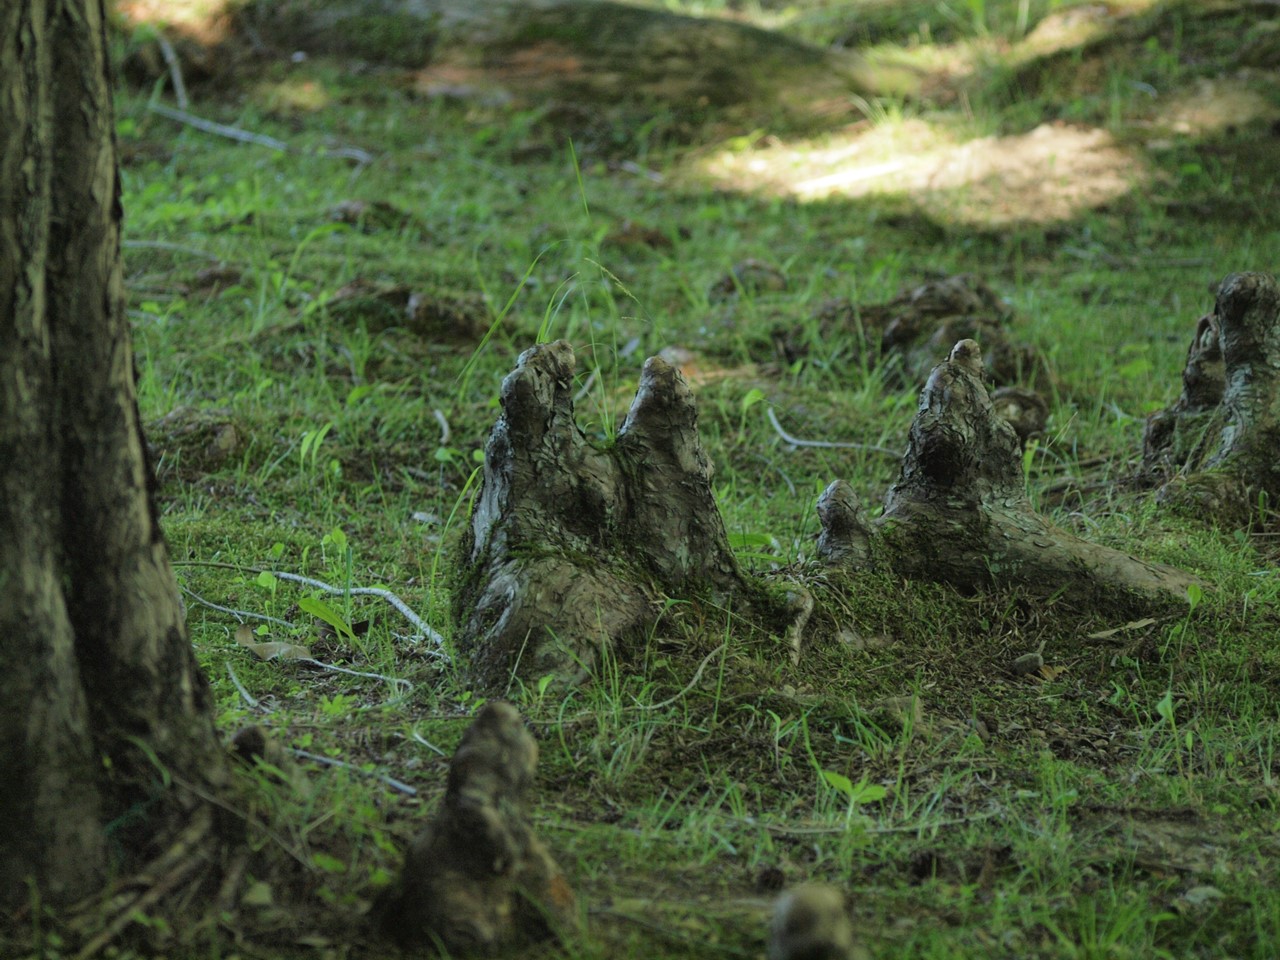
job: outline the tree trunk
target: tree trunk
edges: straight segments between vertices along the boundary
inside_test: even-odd
[[[209,692],[187,641],[182,608],[155,513],[134,391],[132,349],[124,311],[120,253],[120,202],[102,0],[28,0],[0,5],[0,397],[5,425],[0,433],[0,633],[5,667],[0,687],[0,908],[12,908],[37,891],[42,902],[64,903],[96,890],[107,874],[152,856],[221,783],[225,769],[213,727]]]

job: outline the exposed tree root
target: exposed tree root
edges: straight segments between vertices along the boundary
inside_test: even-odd
[[[532,833],[524,796],[536,770],[538,749],[516,710],[508,704],[490,700],[468,728],[451,762],[446,795],[438,812],[410,849],[400,878],[374,906],[374,919],[380,931],[405,949],[443,946],[451,953],[492,953],[498,949],[547,939],[574,924],[574,894],[548,850]]]
[[[1226,278],[1219,288],[1213,313],[1198,321],[1183,373],[1183,390],[1176,403],[1150,417],[1146,428],[1140,479],[1150,484],[1163,484],[1159,494],[1161,501],[1225,526],[1246,526],[1280,503],[1280,367],[1280,288],[1272,274],[1239,272]]]
[[[484,480],[466,543],[466,570],[455,594],[459,646],[479,685],[500,691],[516,677],[583,679],[591,674],[599,650],[625,655],[625,641],[659,622],[659,596],[710,596],[757,620],[767,611],[775,628],[787,617],[781,640],[798,659],[807,625],[821,597],[802,587],[769,593],[738,570],[710,488],[711,467],[698,442],[694,398],[679,372],[657,357],[646,362],[635,401],[612,447],[589,444],[572,417],[572,349],[560,341],[527,350],[502,386],[503,412],[488,442]],[[850,485],[836,480],[819,499],[818,555],[829,565],[853,571],[875,566],[909,579],[945,582],[970,591],[1002,586],[1130,611],[1184,602],[1194,576],[1077,538],[1036,514],[1025,495],[1020,436],[988,395],[979,345],[963,339],[927,379],[898,480],[888,493],[882,517],[870,522]]]
[[[460,630],[455,640],[471,667],[473,683],[501,691],[517,676],[585,678],[592,672],[600,649],[612,651],[659,619],[661,595],[733,597],[740,612],[751,592],[736,563],[710,486],[711,466],[698,441],[696,407],[689,387],[677,370],[658,357],[646,360],[635,399],[613,446],[603,448],[589,442],[574,422],[572,394],[574,356],[567,342],[555,342],[526,350],[502,386],[503,411],[488,441],[483,484],[464,546],[464,579],[454,592]]]
[[[145,920],[149,913],[166,900],[177,898],[185,887],[202,884],[208,880],[210,840],[216,821],[212,810],[206,803],[195,808],[190,821],[165,851],[140,871],[122,883],[119,890],[105,901],[99,896],[83,903],[72,911],[68,926],[83,934],[96,930],[75,954],[75,960],[87,960],[98,955],[131,926]]]
[[[962,274],[934,279],[902,290],[891,301],[881,304],[856,304],[844,298],[825,301],[815,318],[820,339],[860,344],[871,363],[889,364],[899,380],[913,388],[924,381],[940,356],[962,338],[982,342],[987,373],[998,385],[1024,384],[1038,380],[1043,384],[1051,379],[1043,356],[1016,341],[1010,330],[1012,315],[1010,308],[988,285],[973,275]],[[804,327],[789,331],[775,331],[774,342],[778,354],[789,364],[808,354],[808,335]]]
[[[854,569],[876,559],[906,577],[950,583],[963,589],[1013,585],[1043,596],[1060,595],[1131,608],[1158,603],[1182,602],[1195,578],[1171,567],[1150,563],[1113,549],[1086,541],[1058,528],[1034,512],[1025,494],[1018,435],[1005,419],[996,413],[982,379],[982,359],[976,342],[965,340],[955,345],[948,360],[934,369],[923,391],[899,478],[887,494],[883,516],[868,524],[851,488],[841,480],[833,483],[818,501],[822,529],[818,549],[827,562]]]

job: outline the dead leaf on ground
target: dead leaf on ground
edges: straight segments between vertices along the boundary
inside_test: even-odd
[[[1153,625],[1159,622],[1154,618],[1149,617],[1128,622],[1118,627],[1093,633],[1087,635],[1087,639],[1100,640],[1107,639],[1120,633],[1133,631]]]
[[[255,635],[252,628],[245,623],[236,629],[235,641],[263,661],[312,659],[312,653],[307,646],[279,641],[270,641],[258,642],[253,639]]]

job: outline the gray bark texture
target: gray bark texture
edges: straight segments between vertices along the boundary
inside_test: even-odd
[[[37,892],[43,902],[65,903],[94,891],[109,873],[154,855],[175,827],[204,805],[195,792],[215,790],[223,770],[207,686],[187,642],[183,612],[154,509],[134,390],[130,333],[124,311],[120,257],[120,203],[102,1],[33,1],[0,5],[0,407],[5,425],[0,434],[0,638],[5,666],[0,694],[0,908],[12,908]]]
[[[1272,274],[1239,273],[1228,276],[1220,285],[1213,312],[1198,321],[1183,372],[1183,391],[1171,406],[1151,416],[1146,427],[1140,479],[1149,484],[1161,484],[1160,500],[1226,526],[1246,526],[1280,505],[1280,319],[1280,286]]]

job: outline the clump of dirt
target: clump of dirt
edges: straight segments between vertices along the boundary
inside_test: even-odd
[[[245,426],[237,421],[227,409],[202,410],[183,405],[146,426],[149,451],[158,479],[162,482],[172,479],[190,481],[218,471],[244,452],[250,438]]]
[[[973,340],[982,345],[985,374],[997,385],[1045,383],[1051,380],[1044,356],[1027,344],[1018,342],[1009,330],[1015,318],[1011,307],[980,278],[964,274],[930,280],[903,290],[886,304],[860,305],[845,297],[824,301],[810,322],[787,329],[774,330],[773,339],[777,356],[789,365],[809,355],[815,324],[819,341],[837,340],[854,345],[860,357],[876,365],[887,365],[901,384],[912,387],[922,384],[938,361],[960,340]],[[1043,401],[1024,400],[1021,405],[1047,409]]]
[[[426,341],[448,343],[473,343],[483,337],[491,322],[490,306],[481,295],[467,293],[440,294],[417,291],[408,285],[381,283],[363,278],[357,278],[339,289],[327,303],[329,315],[345,323],[363,323],[370,331],[380,331],[396,327],[404,329]]]

